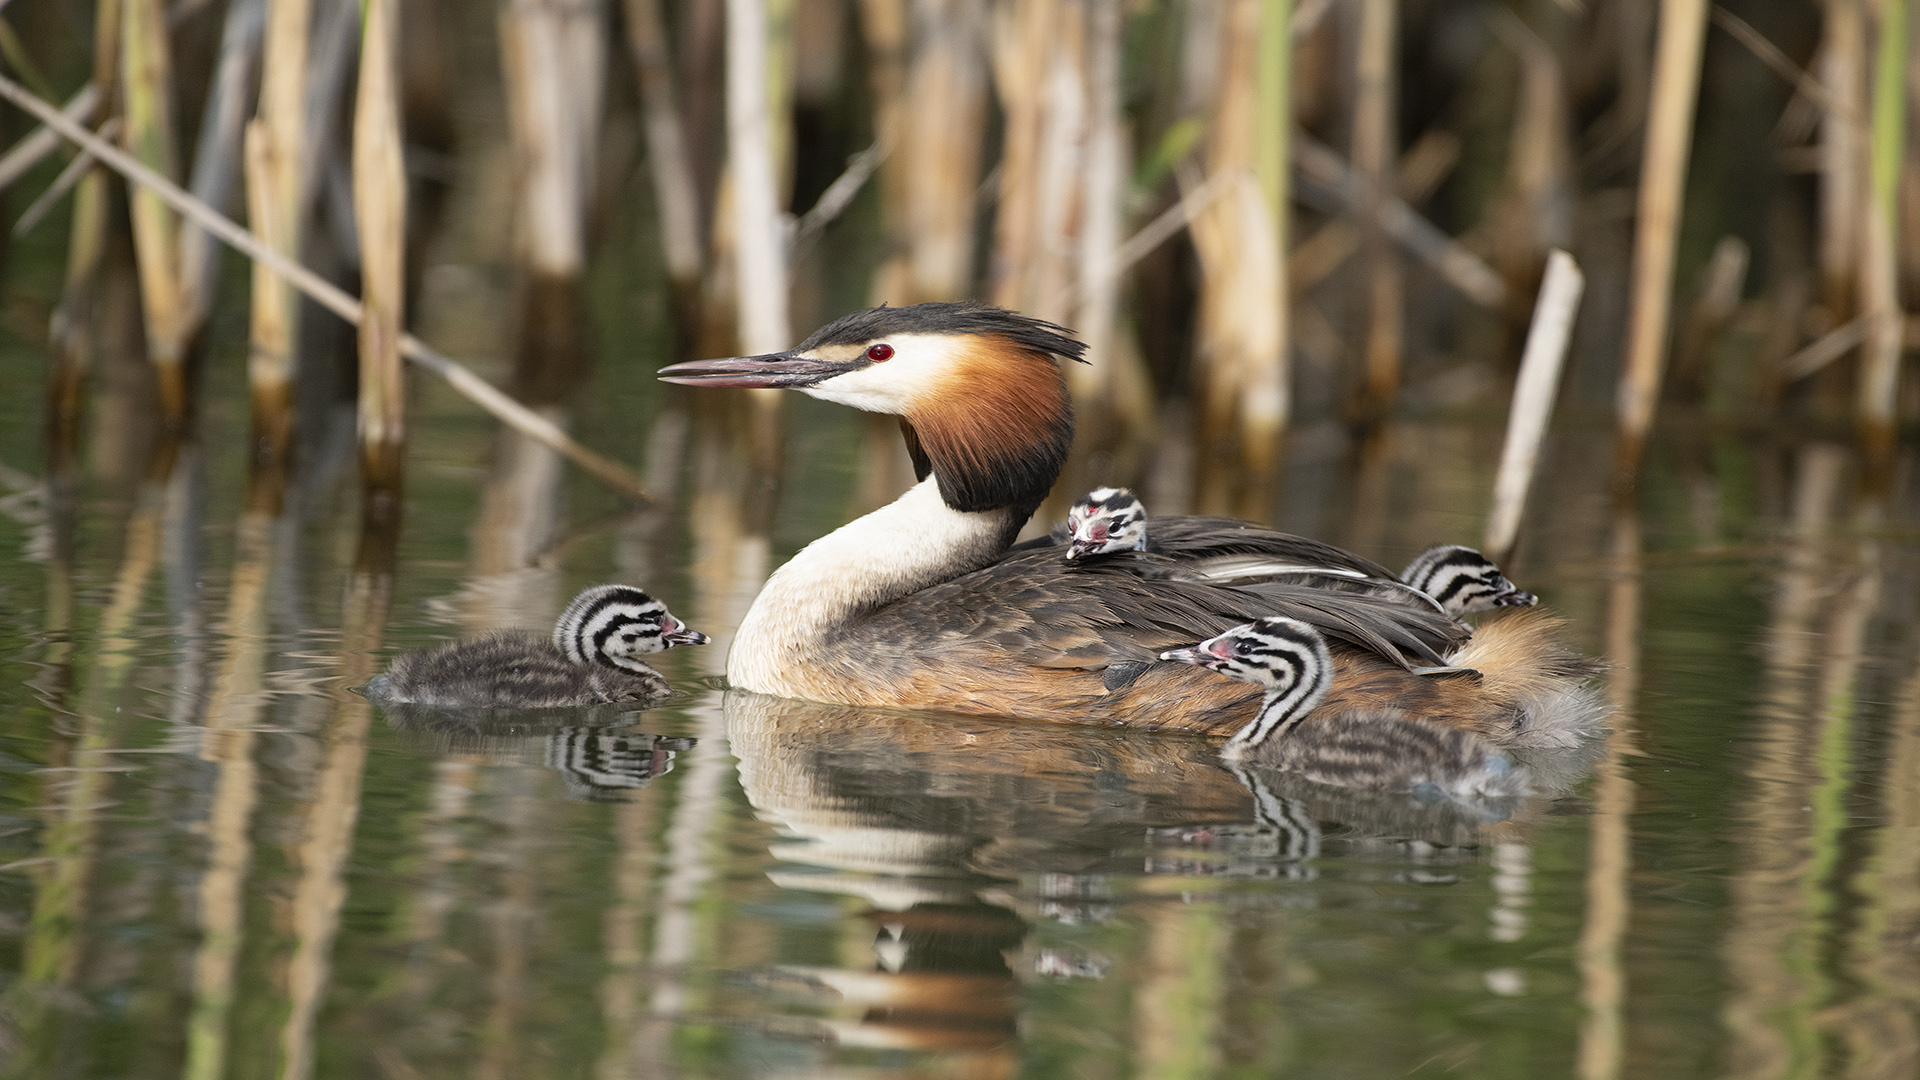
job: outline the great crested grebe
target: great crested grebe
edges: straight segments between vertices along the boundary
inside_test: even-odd
[[[660,370],[666,380],[701,387],[782,387],[898,419],[920,483],[894,502],[815,541],[772,575],[743,619],[728,659],[728,680],[755,692],[844,704],[903,707],[1225,734],[1241,729],[1258,710],[1259,689],[1159,659],[1160,653],[1266,615],[1297,618],[1325,635],[1332,653],[1333,679],[1322,708],[1342,710],[1399,706],[1426,719],[1496,735],[1526,727],[1479,684],[1517,678],[1572,683],[1587,669],[1562,662],[1547,624],[1507,619],[1474,633],[1429,604],[1278,580],[1193,581],[1117,563],[1069,568],[1052,544],[1009,546],[1058,477],[1073,436],[1073,414],[1058,361],[1079,359],[1085,347],[1057,325],[965,301],[872,309],[841,317],[785,353],[679,363]],[[1231,536],[1170,517],[1156,524],[1165,552],[1153,561],[1174,567],[1211,551],[1292,566],[1296,561],[1238,522]],[[1426,678],[1413,669],[1452,663],[1479,668],[1485,680]]]
[[[1533,606],[1538,598],[1514,586],[1489,559],[1473,548],[1456,545],[1438,545],[1420,554],[1397,577],[1378,565],[1334,547],[1298,537],[1290,537],[1298,567],[1279,567],[1269,558],[1236,559],[1231,555],[1185,559],[1178,574],[1196,579],[1222,580],[1285,573],[1338,578],[1386,589],[1412,588],[1454,617],[1504,606]],[[1064,556],[1069,562],[1128,552],[1157,550],[1149,538],[1148,516],[1141,501],[1127,488],[1101,487],[1080,498],[1069,511],[1064,531],[1054,542],[1065,545]],[[1236,530],[1250,527],[1221,519],[1208,519],[1223,522],[1208,531],[1230,539]]]
[[[562,613],[549,640],[507,631],[404,655],[365,687],[367,697],[383,704],[421,705],[451,708],[550,708],[653,700],[669,694],[669,684],[640,657],[680,644],[706,644],[707,637],[686,627],[660,602],[638,588],[622,585],[599,585],[580,592]]]

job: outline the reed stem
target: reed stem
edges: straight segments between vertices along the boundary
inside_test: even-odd
[[[1553,405],[1584,286],[1584,275],[1567,252],[1555,249],[1549,256],[1515,387],[1483,550],[1495,563],[1503,563],[1512,555],[1532,478]]]
[[[151,190],[137,187],[131,194],[130,205],[149,360],[154,366],[163,421],[169,431],[178,431],[185,423],[188,392],[185,367],[184,301],[179,270],[179,222],[176,212]],[[171,111],[172,77],[165,11],[162,0],[126,0],[122,13],[122,84],[125,113],[124,137],[130,150],[148,167],[165,176],[176,176],[175,129]]]
[[[355,213],[361,258],[364,317],[359,326],[359,431],[363,476],[370,496],[379,491],[398,498],[405,436],[405,382],[399,344],[404,322],[407,196],[396,55],[399,22],[394,0],[366,0],[353,138],[353,181]]]
[[[1697,96],[1708,5],[1705,0],[1662,0],[1650,108],[1639,191],[1624,372],[1618,399],[1619,432],[1615,468],[1616,489],[1633,485],[1657,403],[1667,349],[1674,260]]]
[[[302,228],[301,153],[306,134],[306,96],[312,0],[269,0],[264,33],[261,84],[257,116],[244,131],[242,149],[248,214],[253,231],[270,249],[290,262],[300,259]],[[292,391],[299,311],[295,286],[256,257],[252,267],[248,373],[252,404],[254,466],[268,473],[284,469],[293,427]]]
[[[1903,319],[1899,295],[1897,186],[1906,151],[1906,71],[1909,41],[1907,0],[1883,0],[1880,5],[1879,50],[1875,73],[1872,124],[1870,197],[1864,209],[1862,287],[1862,315],[1869,327],[1857,387],[1856,418],[1871,475],[1877,479],[1886,472],[1894,451],[1899,370],[1902,353]]]
[[[361,303],[330,282],[266,245],[256,236],[198,200],[177,185],[61,115],[53,106],[27,92],[17,83],[0,74],[0,96],[28,111],[129,179],[158,193],[167,203],[197,221],[222,240],[290,282],[293,286],[356,327],[364,317]],[[578,444],[552,423],[495,388],[467,368],[425,345],[412,335],[403,333],[398,341],[401,354],[447,381],[456,391],[531,438],[548,445],[612,487],[634,498],[647,499],[644,487],[626,468]]]
[[[1364,382],[1357,413],[1363,422],[1372,423],[1384,418],[1398,390],[1403,342],[1404,279],[1394,249],[1388,244],[1382,222],[1384,205],[1391,197],[1392,170],[1398,155],[1395,62],[1399,0],[1362,0],[1358,36],[1351,160],[1362,189],[1362,200],[1357,209],[1362,225],[1368,277],[1368,328],[1366,333]]]

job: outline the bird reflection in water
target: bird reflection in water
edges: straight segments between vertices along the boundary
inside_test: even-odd
[[[540,762],[561,775],[569,800],[591,802],[619,802],[673,769],[676,754],[694,747],[696,739],[662,736],[630,730],[642,712],[629,708],[603,707],[563,710],[505,709],[453,709],[397,704],[380,706],[394,729],[427,735],[441,753],[477,753],[498,764]]]
[[[1320,852],[1393,844],[1407,863],[1474,862],[1496,828],[1508,837],[1544,811],[1545,800],[1478,801],[1335,788],[1265,768],[1223,765],[1214,741],[1137,732],[870,710],[771,697],[735,690],[723,700],[727,729],[745,795],[759,817],[779,831],[771,880],[784,889],[853,897],[866,905],[855,930],[867,963],[784,965],[751,973],[747,981],[768,998],[801,999],[790,1007],[772,1002],[755,1023],[796,1037],[829,1039],[843,1046],[941,1051],[970,1057],[983,1070],[1012,1062],[1024,981],[1106,978],[1116,961],[1099,953],[1032,941],[1037,923],[1084,925],[1134,918],[1143,874],[1311,882]],[[1576,766],[1546,776],[1578,775]]]

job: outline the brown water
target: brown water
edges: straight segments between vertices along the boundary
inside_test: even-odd
[[[545,625],[579,585],[616,578],[649,584],[695,627],[723,636],[766,567],[851,513],[860,426],[850,413],[796,401],[770,542],[747,527],[768,491],[712,439],[684,436],[683,400],[653,387],[646,363],[610,365],[576,411],[575,430],[648,468],[664,501],[636,514],[540,454],[506,443],[444,391],[421,385],[400,548],[391,576],[360,572],[351,454],[316,452],[284,516],[247,515],[241,464],[229,449],[187,450],[162,483],[111,474],[112,431],[101,422],[63,533],[37,474],[35,353],[14,339],[2,371],[8,494],[0,524],[0,964],[7,1075],[39,1077],[884,1077],[1911,1076],[1920,1063],[1920,505],[1910,453],[1886,503],[1863,502],[1847,449],[1724,439],[1656,452],[1639,518],[1611,516],[1604,494],[1605,438],[1574,425],[1557,435],[1515,577],[1569,618],[1572,638],[1611,662],[1616,731],[1559,793],[1492,808],[1266,781],[1258,800],[1203,741],[1105,730],[864,712],[724,692],[721,645],[663,657],[680,696],[646,713],[448,718],[384,715],[350,691],[397,651],[496,627]],[[1336,428],[1304,428],[1293,443],[1279,521],[1395,563],[1429,542],[1475,539],[1498,428],[1436,419],[1397,427],[1375,454],[1351,456]],[[244,422],[231,369],[215,370],[202,446],[231,449]]]

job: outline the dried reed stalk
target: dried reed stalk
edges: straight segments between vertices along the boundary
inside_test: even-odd
[[[48,379],[46,442],[51,473],[63,476],[78,458],[80,401],[97,342],[97,284],[105,253],[110,207],[107,171],[94,167],[80,180],[73,205],[65,281],[60,299],[50,318],[49,336],[53,354]],[[118,0],[97,0],[92,81],[56,114],[73,127],[105,125],[105,104],[112,96],[99,88],[115,86],[118,76],[118,47],[120,23]],[[58,141],[61,133],[44,122],[38,130],[15,146],[0,164],[0,168],[18,160],[21,173],[31,166],[31,143],[43,135]],[[14,176],[6,176],[0,186],[10,185]]]
[[[18,141],[0,157],[0,190],[5,190],[63,145],[58,133],[43,124]],[[94,115],[100,95],[96,85],[90,82],[68,100],[61,111],[70,118],[82,122]]]
[[[504,81],[515,156],[513,237],[518,276],[514,382],[519,393],[536,402],[558,402],[583,373],[586,359],[577,286],[588,260],[587,219],[594,183],[604,88],[606,11],[603,0],[510,0],[501,7],[498,24]]]
[[[1302,295],[1327,278],[1360,249],[1361,231],[1351,216],[1333,217],[1289,250],[1287,270],[1290,290]],[[1438,129],[1429,129],[1403,154],[1396,169],[1395,187],[1399,201],[1410,207],[1428,199],[1460,162],[1461,140],[1456,134]],[[1390,221],[1395,214],[1388,210]]]
[[[979,43],[986,30],[985,0],[945,0],[920,13],[907,82],[905,129],[895,151],[909,182],[906,200],[906,235],[913,239],[908,256],[908,291],[915,300],[951,299],[969,294],[973,270],[975,228],[986,105],[987,77]]]
[[[1069,365],[1069,380],[1079,401],[1099,402],[1135,430],[1145,430],[1153,421],[1152,385],[1134,350],[1118,348],[1122,242],[1129,172],[1121,76],[1123,16],[1119,0],[1091,0],[1088,6],[1086,63],[1088,107],[1080,191],[1080,230],[1076,273],[1079,294],[1070,320],[1087,342],[1090,365]]]
[[[1875,73],[1869,198],[1863,206],[1861,288],[1861,314],[1869,327],[1857,387],[1856,420],[1873,483],[1884,479],[1894,451],[1899,370],[1902,356],[1903,317],[1899,295],[1897,187],[1906,152],[1906,67],[1910,49],[1907,0],[1885,0],[1880,4],[1879,53]]]
[[[1572,153],[1566,83],[1559,57],[1551,46],[1506,7],[1496,7],[1491,22],[1499,37],[1521,60],[1521,70],[1503,192],[1495,209],[1494,259],[1515,297],[1523,300],[1525,288],[1536,280],[1549,251],[1573,243]]]
[[[1356,411],[1363,422],[1378,422],[1388,411],[1399,388],[1404,316],[1404,275],[1381,224],[1384,204],[1391,198],[1392,170],[1398,157],[1395,62],[1399,0],[1361,0],[1355,66],[1355,96],[1350,157],[1363,194],[1358,213],[1362,227],[1368,287],[1364,380]]]
[[[302,156],[306,130],[306,96],[312,0],[269,0],[265,27],[258,112],[243,136],[244,171],[249,221],[253,231],[274,252],[291,262],[299,261],[303,221]],[[256,257],[252,267],[248,370],[255,465],[267,474],[284,468],[294,422],[292,392],[299,309],[295,286]]]
[[[1494,311],[1504,310],[1508,292],[1500,276],[1478,256],[1461,245],[1398,198],[1388,198],[1379,208],[1381,227],[1412,254],[1475,303]],[[1300,130],[1294,132],[1290,151],[1301,177],[1307,181],[1298,193],[1302,202],[1328,212],[1355,211],[1364,203],[1365,193],[1361,182],[1338,153]]]
[[[869,90],[873,98],[874,124],[877,144],[896,151],[906,136],[907,114],[908,15],[905,0],[861,0],[858,10],[860,26],[866,49]],[[914,302],[908,288],[912,238],[907,232],[907,196],[910,189],[912,167],[903,154],[890,152],[880,164],[879,188],[882,224],[886,235],[886,254],[874,278],[872,302],[901,304]]]
[[[1262,78],[1261,64],[1275,62],[1273,51],[1263,56],[1263,21],[1276,11],[1259,0],[1230,0],[1222,27],[1218,93],[1207,155],[1208,178],[1222,185],[1221,194],[1190,224],[1202,274],[1195,361],[1202,375],[1201,429],[1235,444],[1236,456],[1256,473],[1266,473],[1278,459],[1278,440],[1288,415],[1284,269],[1279,214],[1262,182],[1261,149],[1274,147],[1261,139],[1260,124],[1281,119],[1271,115],[1277,102],[1261,98],[1260,89],[1284,86],[1285,79]]]
[[[187,345],[186,304],[180,271],[179,222],[176,212],[152,191],[138,187],[131,193],[130,204],[149,359],[154,366],[163,420],[168,429],[178,430],[185,424],[188,391],[185,366]],[[122,86],[125,115],[124,137],[129,150],[148,167],[169,178],[178,175],[171,104],[171,62],[163,0],[126,0],[122,12]]]
[[[1673,267],[1707,17],[1707,0],[1666,0],[1661,7],[1649,117],[1639,191],[1625,366],[1618,399],[1619,439],[1616,457],[1616,487],[1630,486],[1636,473],[1657,403],[1667,346]]]
[[[518,166],[515,232],[516,254],[531,273],[568,280],[579,276],[586,262],[586,201],[590,194],[600,111],[600,73],[604,68],[604,50],[598,42],[605,15],[598,3],[567,3],[560,0],[513,0],[502,7],[499,27],[506,94]]]
[[[777,164],[770,35],[765,0],[727,0],[727,123],[737,283],[737,325],[741,348],[745,354],[771,353],[791,346],[787,268]]]
[[[228,8],[211,88],[203,113],[191,175],[190,190],[205,203],[229,213],[243,158],[242,144],[260,57],[265,21],[266,0],[236,0]],[[211,310],[219,277],[218,250],[213,238],[199,225],[187,220],[182,226],[179,237],[182,290],[188,334],[198,334]]]
[[[266,245],[259,238],[202,203],[175,184],[61,115],[53,106],[25,91],[19,84],[0,75],[0,95],[28,111],[132,181],[158,192],[169,204],[257,262],[265,265],[323,306],[357,327],[363,318],[362,305],[339,288]],[[435,351],[410,334],[402,334],[399,347],[402,355],[445,379],[453,389],[528,436],[551,447],[615,489],[637,498],[647,498],[643,485],[622,466],[578,444],[547,419],[536,414],[486,382],[469,369]]]
[[[1584,277],[1571,255],[1556,249],[1549,256],[1516,382],[1483,550],[1495,563],[1504,563],[1513,552],[1527,495],[1549,419],[1584,286]]]
[[[676,293],[684,297],[696,296],[702,268],[702,256],[697,185],[674,85],[675,75],[658,0],[625,0],[625,21],[640,92],[649,169],[658,210],[665,264]]]
[[[1818,264],[1820,270],[1822,299],[1835,321],[1851,316],[1856,310],[1856,278],[1860,265],[1860,202],[1867,186],[1861,170],[1865,162],[1864,135],[1858,120],[1866,115],[1866,29],[1861,0],[1824,0],[1823,40],[1819,50],[1819,76],[1829,103],[1822,109],[1819,148],[1820,162]]]
[[[788,55],[787,42],[774,43],[766,0],[726,0],[727,44],[726,93],[729,175],[731,179],[736,331],[743,354],[772,353],[791,346],[788,261],[779,172],[787,144],[788,98],[784,85],[785,71],[776,66],[775,57]],[[754,419],[750,431],[758,467],[767,472],[778,470],[782,396],[777,390],[752,390]],[[791,33],[784,22],[780,32]]]
[[[395,0],[366,0],[353,134],[353,185],[355,217],[361,255],[363,319],[360,324],[358,421],[363,475],[370,496],[379,491],[398,498],[405,436],[405,382],[399,344],[404,325],[407,186],[403,158],[403,139],[396,51],[399,27]]]
[[[1085,24],[1082,5],[1058,0],[1005,0],[996,8],[993,59],[995,83],[1006,120],[989,291],[994,303],[1057,322],[1067,321],[1064,302],[1069,294],[1071,234],[1081,172],[1081,151],[1086,132]]]

